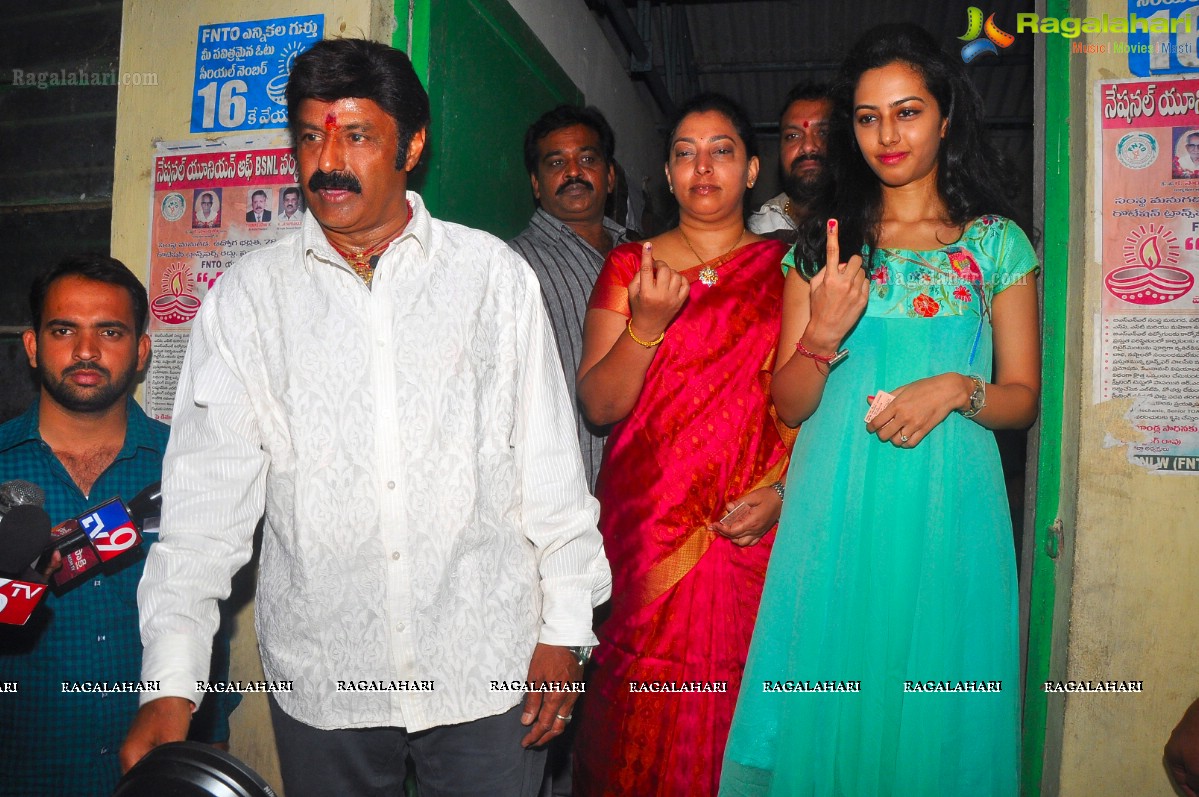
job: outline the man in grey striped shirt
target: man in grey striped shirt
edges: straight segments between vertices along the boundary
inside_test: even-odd
[[[627,230],[604,215],[605,203],[615,184],[613,131],[597,109],[562,105],[544,114],[531,125],[525,136],[524,158],[538,206],[527,228],[508,243],[530,263],[540,281],[543,299],[554,330],[562,366],[575,407],[578,438],[588,483],[594,493],[606,432],[592,426],[584,419],[575,394],[575,377],[582,351],[582,330],[588,299],[605,257],[613,247],[628,240]]]

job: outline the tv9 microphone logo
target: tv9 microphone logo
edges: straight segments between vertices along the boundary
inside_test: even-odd
[[[45,586],[28,582],[0,578],[0,623],[11,625],[23,625],[29,618],[44,595]]]
[[[142,539],[132,518],[120,498],[115,498],[97,507],[89,513],[79,518],[79,524],[88,537],[102,562],[107,562],[141,543]]]

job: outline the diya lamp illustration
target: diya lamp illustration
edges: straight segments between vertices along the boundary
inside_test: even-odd
[[[199,312],[201,300],[192,293],[195,287],[189,268],[183,265],[175,265],[168,268],[164,274],[161,285],[163,292],[152,301],[150,310],[155,317],[166,324],[176,325],[188,322]]]
[[[1176,236],[1161,225],[1139,225],[1126,237],[1123,251],[1124,265],[1108,274],[1104,280],[1107,290],[1118,299],[1132,304],[1144,306],[1165,304],[1188,294],[1194,284],[1194,275],[1178,265],[1181,252]]]

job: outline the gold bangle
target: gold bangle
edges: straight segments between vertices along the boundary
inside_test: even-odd
[[[658,337],[652,341],[647,342],[639,338],[633,331],[630,318],[627,323],[627,332],[634,342],[643,347],[648,349],[656,346],[664,340],[665,332],[660,333]]]

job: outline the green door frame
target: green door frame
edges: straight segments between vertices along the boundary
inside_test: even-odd
[[[415,69],[429,92],[432,132],[422,163],[411,184],[421,195],[427,208],[439,219],[471,225],[507,239],[526,227],[534,204],[523,160],[523,140],[528,124],[545,111],[561,103],[580,104],[584,95],[507,0],[413,0],[394,5],[404,22],[392,37],[393,46],[408,51]],[[487,189],[465,189],[480,176],[480,155],[486,155]],[[475,133],[485,132],[489,148],[480,149]]]
[[[1070,40],[1059,36],[1046,36],[1044,41],[1042,123],[1045,132],[1044,171],[1043,264],[1043,343],[1042,396],[1036,469],[1037,487],[1034,509],[1032,567],[1023,719],[1022,794],[1026,797],[1038,797],[1042,792],[1049,714],[1044,682],[1050,679],[1054,641],[1054,613],[1058,574],[1058,557],[1061,552],[1061,471],[1065,388],[1071,176],[1070,150],[1071,76]],[[1046,0],[1045,16],[1069,17],[1069,0]]]
[[[429,75],[429,46],[431,29],[430,4],[425,2],[403,3],[397,2],[394,9],[397,16],[397,28],[393,34],[392,47],[407,52],[418,76],[428,89]],[[407,12],[411,16],[406,19],[400,12]]]

